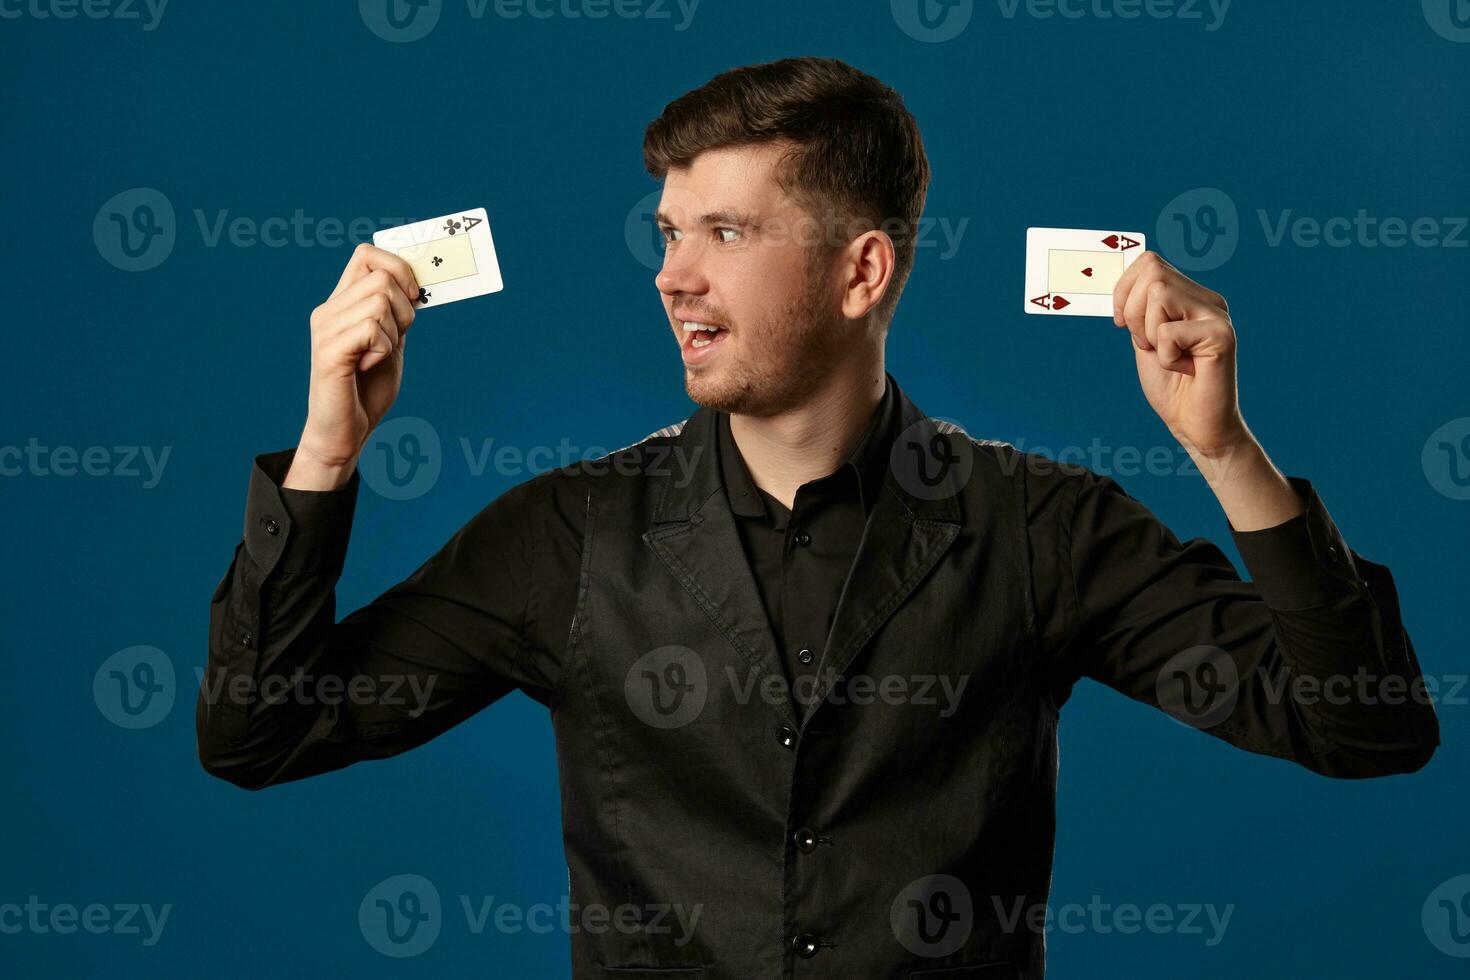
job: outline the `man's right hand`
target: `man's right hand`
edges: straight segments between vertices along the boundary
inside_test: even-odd
[[[356,248],[331,296],[311,313],[311,370],[307,421],[283,487],[318,491],[336,489],[348,483],[366,440],[396,399],[401,384],[406,333],[415,316],[413,301],[420,289],[407,262],[393,254],[363,242]]]

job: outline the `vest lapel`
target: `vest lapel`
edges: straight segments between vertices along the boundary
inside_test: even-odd
[[[895,385],[900,417],[890,455],[890,465],[842,591],[818,671],[818,687],[798,718],[790,700],[777,707],[789,723],[797,726],[828,693],[862,648],[934,567],[958,535],[961,519],[959,492],[973,465],[968,436],[954,425],[925,417]],[[665,467],[652,527],[642,537],[754,671],[757,684],[769,673],[786,680],[786,673],[726,496],[715,452],[716,414],[702,406],[686,421],[672,448],[681,457]]]
[[[840,597],[817,674],[817,687],[802,720],[828,695],[860,651],[939,561],[961,531],[959,493],[973,466],[968,437],[959,427],[925,417],[900,390],[896,390],[900,417],[890,450],[888,471],[881,492],[868,518],[860,545]]]
[[[724,637],[750,665],[757,686],[771,673],[786,683],[786,672],[779,660],[777,644],[728,504],[716,457],[716,415],[702,406],[688,419],[672,447],[677,459],[666,466],[652,528],[641,537],[682,585],[688,590]],[[799,723],[790,700],[773,706],[793,728]],[[679,475],[686,474],[687,484],[681,485]]]

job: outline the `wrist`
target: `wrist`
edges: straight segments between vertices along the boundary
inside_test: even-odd
[[[1242,423],[1239,432],[1207,446],[1196,444],[1176,434],[1176,438],[1185,449],[1207,481],[1213,484],[1227,480],[1232,474],[1253,467],[1259,467],[1267,458],[1262,446]]]
[[[322,452],[316,449],[303,437],[297,448],[286,476],[281,484],[283,488],[303,490],[326,491],[339,489],[349,482],[357,465],[358,453],[348,457]]]

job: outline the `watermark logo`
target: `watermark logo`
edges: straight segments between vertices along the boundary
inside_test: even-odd
[[[663,265],[665,252],[663,235],[654,217],[664,191],[657,189],[642,197],[629,211],[625,219],[624,231],[626,244],[631,255],[643,266],[654,271],[660,270]]]
[[[1458,43],[1470,43],[1470,0],[1422,0],[1423,13],[1430,27],[1443,38]]]
[[[928,43],[939,43],[952,40],[966,29],[974,13],[974,0],[891,0],[890,6],[893,19],[897,25],[905,34],[918,41]]]
[[[1427,480],[1434,489],[1446,497],[1456,500],[1470,500],[1470,417],[1461,417],[1447,422],[1434,431],[1425,442],[1421,455],[1421,464]]]
[[[431,880],[416,874],[399,874],[381,881],[367,892],[359,905],[358,920],[363,937],[375,951],[392,958],[407,958],[417,956],[429,949],[438,938],[442,923],[440,895]]]
[[[1156,680],[1156,691],[1159,707],[1180,723],[1199,729],[1210,728],[1227,718],[1233,711],[1239,692],[1240,684],[1238,668],[1227,652],[1217,646],[1201,645],[1184,650],[1165,663]]]
[[[103,717],[122,728],[135,730],[155,726],[169,714],[176,696],[175,670],[170,659],[160,648],[146,645],[138,645],[115,652],[100,665],[93,678],[93,698]]]
[[[1235,909],[1234,902],[1219,907],[1213,903],[1152,903],[1144,907],[1132,902],[1115,903],[1104,901],[1101,895],[1092,895],[1087,903],[1069,902],[1054,908],[1045,902],[1026,905],[1022,895],[1007,903],[999,895],[990,897],[1003,933],[1012,934],[1023,928],[1039,936],[1054,930],[1067,934],[1094,933],[1100,935],[1133,934],[1201,936],[1206,947],[1217,947],[1224,938]]]
[[[682,32],[690,28],[700,0],[618,0],[610,4],[608,0],[465,0],[464,11],[470,21],[478,22],[490,15],[499,20],[517,20],[523,17],[544,21],[553,19],[598,21],[613,17],[623,20],[671,21],[675,32]],[[409,43],[426,37],[439,24],[443,0],[359,0],[359,13],[364,24],[373,34],[390,43]],[[676,10],[680,19],[674,22]]]
[[[893,901],[890,908],[890,925],[895,937],[909,952],[926,957],[943,957],[958,951],[970,937],[974,923],[974,910],[970,892],[961,880],[951,875],[935,874],[918,879],[906,886]]]
[[[359,0],[359,11],[364,23],[371,32],[383,40],[393,43],[407,43],[421,39],[433,30],[440,17],[442,0]]]
[[[1440,952],[1455,958],[1470,958],[1470,873],[1453,877],[1443,882],[1429,893],[1422,907],[1421,914],[1422,926],[1428,939]]]
[[[624,695],[630,709],[637,718],[651,727],[661,729],[681,728],[697,719],[704,709],[710,691],[705,663],[695,650],[679,645],[668,645],[653,650],[636,659],[625,676]]]
[[[153,188],[133,188],[119,193],[102,205],[94,219],[93,239],[100,256],[117,268],[132,272],[151,270],[167,260],[180,236],[192,226],[204,248],[232,247],[237,248],[334,248],[369,240],[377,229],[405,224],[402,217],[314,216],[297,207],[290,213],[263,216],[232,215],[230,209],[191,209],[192,222],[179,226],[172,203],[166,195]]]
[[[407,500],[422,496],[436,484],[442,468],[442,451],[438,432],[426,419],[404,415],[382,424],[373,434],[360,455],[359,468],[363,481],[383,497],[394,500]]]
[[[50,903],[33,894],[29,895],[25,903],[12,902],[0,903],[0,935],[15,935],[25,933],[36,935],[56,934],[69,935],[81,931],[94,935],[141,936],[142,947],[154,947],[160,941],[173,907],[171,902],[156,907],[150,903],[91,903],[80,907],[70,902]]]
[[[974,469],[974,448],[960,426],[939,417],[927,417],[906,427],[895,439],[890,450],[890,465],[898,484],[915,498],[932,501],[955,496],[967,485]],[[957,433],[944,431],[950,426],[961,428]]]
[[[1240,229],[1238,211],[1231,196],[1217,188],[1205,187],[1191,190],[1177,196],[1164,207],[1158,220],[1155,239],[1161,252],[1178,268],[1189,271],[1207,271],[1220,267],[1232,257],[1239,243]]]
[[[136,187],[121,192],[106,201],[99,209],[94,219],[93,238],[99,253],[105,260],[120,270],[131,272],[145,271],[157,267],[171,255],[176,239],[176,225],[174,209],[168,198],[159,190],[147,187]]]
[[[934,250],[938,261],[948,261],[957,255],[970,222],[969,217],[922,215],[915,223],[901,217],[887,217],[876,221],[866,216],[842,214],[830,209],[820,215],[805,211],[792,218],[774,215],[765,216],[757,229],[747,229],[745,233],[763,247],[780,247],[794,244],[803,248],[843,248],[859,237],[872,232],[882,232],[898,244],[911,241],[916,250]],[[705,228],[703,218],[719,212],[687,189],[667,186],[643,195],[627,212],[624,228],[625,242],[630,253],[645,268],[666,274],[676,272],[697,258],[702,249],[701,236],[733,227],[721,224]]]
[[[0,0],[0,20],[12,20],[27,17],[37,20],[72,20],[80,14],[90,20],[138,21],[144,32],[153,32],[160,24],[169,0],[84,0],[80,3],[76,0]]]
[[[1463,215],[1381,216],[1359,207],[1351,214],[1321,216],[1298,214],[1291,208],[1255,208],[1255,215],[1266,248],[1395,249],[1406,247],[1456,249],[1470,248],[1470,217]],[[1245,231],[1232,197],[1217,188],[1198,188],[1177,196],[1160,212],[1155,241],[1162,253],[1183,270],[1204,271],[1220,267],[1232,257]]]
[[[104,446],[42,445],[36,437],[30,437],[24,445],[0,445],[0,476],[9,477],[71,477],[81,475],[92,477],[141,478],[142,489],[152,489],[159,485],[172,450],[172,446],[157,447],[144,445]]]

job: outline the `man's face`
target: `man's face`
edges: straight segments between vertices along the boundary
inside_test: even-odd
[[[655,280],[683,359],[687,394],[698,404],[738,414],[774,415],[800,404],[839,360],[856,325],[841,315],[841,293],[835,282],[836,255],[822,246],[828,233],[775,183],[770,175],[781,151],[776,145],[709,150],[697,156],[690,167],[668,172],[657,216],[666,244],[664,264]],[[684,329],[688,322],[718,325],[718,332]]]

